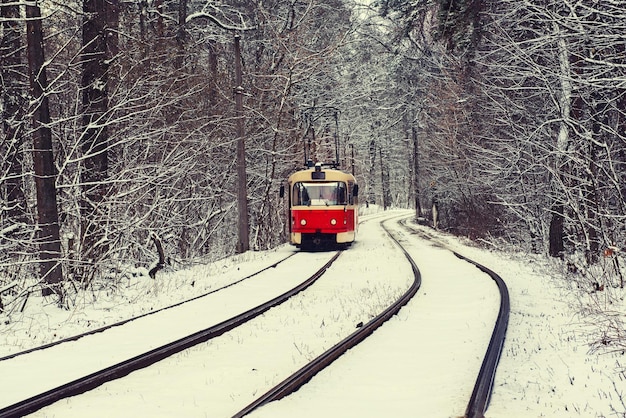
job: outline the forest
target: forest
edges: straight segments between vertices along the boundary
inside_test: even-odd
[[[555,257],[573,274],[586,275],[593,290],[622,289],[626,211],[626,4],[620,0],[570,1],[566,0],[255,0],[0,0],[0,310],[14,309],[35,291],[51,298],[61,307],[70,307],[79,288],[113,288],[137,267],[178,267],[239,252],[270,249],[287,241],[286,203],[277,192],[289,174],[303,166],[306,142],[315,161],[335,161],[357,175],[363,204],[416,209],[416,215],[440,229],[475,240],[478,244]]]

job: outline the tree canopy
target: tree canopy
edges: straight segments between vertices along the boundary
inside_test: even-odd
[[[218,258],[237,250],[237,193],[236,158],[237,124],[243,114],[250,248],[269,249],[286,241],[286,205],[276,192],[288,175],[303,164],[305,142],[312,142],[316,159],[334,159],[337,151],[342,168],[356,172],[365,202],[386,207],[413,207],[424,221],[437,209],[437,227],[495,245],[515,245],[534,252],[564,258],[580,271],[600,260],[605,249],[622,247],[626,233],[626,136],[624,126],[626,103],[626,10],[620,2],[499,1],[462,0],[353,2],[348,0],[230,1],[187,0],[35,2],[42,13],[27,20],[24,3],[2,0],[0,19],[1,128],[0,159],[0,285],[20,279],[12,300],[59,281],[62,305],[70,305],[73,288],[114,285],[130,268],[160,261],[176,266],[198,259]],[[242,87],[235,85],[234,35],[241,38]],[[51,162],[43,172],[39,160],[43,132],[45,154]],[[235,108],[235,87],[243,88],[241,115]],[[41,41],[34,40],[32,27],[39,27]],[[610,264],[615,277],[622,278],[617,264]],[[329,139],[336,130],[338,149]],[[45,271],[39,269],[42,259],[50,263]],[[37,199],[40,192],[57,199]]]

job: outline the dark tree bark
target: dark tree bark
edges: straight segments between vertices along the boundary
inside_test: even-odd
[[[47,285],[42,292],[44,296],[56,293],[62,303],[63,293],[59,284],[62,280],[62,268],[60,263],[61,253],[59,234],[59,223],[55,183],[56,173],[53,154],[48,97],[45,93],[48,87],[44,57],[42,26],[40,10],[38,6],[26,5],[27,26],[28,62],[32,98],[36,102],[33,112],[33,155],[37,201],[37,207],[39,230],[39,249],[41,262],[40,271],[43,280]]]
[[[82,77],[81,84],[82,90],[83,114],[82,118],[83,126],[82,149],[84,157],[82,177],[84,196],[81,206],[81,213],[83,225],[83,257],[88,260],[93,260],[106,251],[106,245],[102,240],[104,235],[103,228],[99,226],[98,211],[106,193],[106,182],[108,167],[108,142],[107,125],[103,116],[107,113],[108,101],[108,70],[106,32],[107,20],[112,19],[107,14],[106,0],[84,0],[83,4],[84,20],[83,24]]]
[[[159,40],[155,46],[158,49],[166,43],[163,41],[165,37],[165,25],[163,17],[163,0],[153,0],[153,6],[156,10],[156,33],[158,40]]]
[[[239,233],[238,235],[239,239],[237,247],[237,252],[242,253],[249,250],[249,219],[248,208],[246,164],[245,153],[244,128],[243,97],[242,75],[240,47],[240,40],[239,35],[235,35],[234,41],[235,57],[235,95],[237,122],[237,156],[238,198],[238,211],[239,223],[238,227]]]
[[[369,142],[369,178],[366,204],[372,203],[375,204],[376,202],[376,193],[375,186],[376,182],[375,179],[375,175],[376,167],[375,168],[376,161],[376,151],[377,145],[374,139]]]
[[[414,179],[413,177],[415,192],[415,203],[416,213],[418,217],[422,217],[421,198],[421,194],[419,178],[419,141],[416,128],[412,126],[411,130],[413,145],[414,153],[413,157],[414,167]]]
[[[385,210],[391,206],[391,195],[389,175],[389,163],[386,157],[386,152],[383,156],[383,150],[381,146],[379,149],[380,160],[381,176],[381,180],[383,204],[383,209]]]
[[[110,67],[112,62],[116,62],[119,52],[119,37],[118,35],[119,27],[120,5],[119,0],[105,0],[106,26],[105,30],[106,38],[105,40],[106,44],[106,56]],[[112,76],[108,73],[109,82],[108,87],[110,87]],[[110,91],[110,88],[106,91]]]
[[[5,196],[7,216],[15,221],[26,221],[26,206],[23,188],[22,175],[22,168],[23,156],[22,152],[23,134],[23,121],[21,112],[25,88],[21,74],[24,72],[22,60],[22,35],[19,6],[10,0],[3,0],[0,4],[0,14],[2,22],[2,36],[0,40],[0,79],[2,83],[0,90],[2,94],[2,113],[0,118],[3,124],[4,138],[0,144],[0,152],[6,156],[6,167],[0,167],[7,175],[4,181],[4,190],[0,190]]]
[[[176,38],[177,45],[178,49],[178,53],[176,59],[175,64],[178,69],[182,68],[184,63],[185,49],[187,38],[186,26],[187,12],[187,0],[179,0],[178,7],[178,24]]]
[[[553,210],[549,231],[549,254],[553,257],[563,257],[564,245],[563,235],[564,229],[564,208],[563,204],[557,204]]]

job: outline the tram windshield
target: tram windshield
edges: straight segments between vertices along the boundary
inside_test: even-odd
[[[298,182],[294,184],[293,193],[293,205],[314,206],[347,205],[346,183],[342,182]]]

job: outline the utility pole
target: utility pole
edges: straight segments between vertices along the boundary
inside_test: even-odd
[[[244,131],[243,96],[242,76],[240,42],[240,35],[236,33],[234,38],[235,60],[235,93],[236,115],[237,155],[238,198],[238,228],[239,232],[238,237],[237,252],[242,253],[249,250],[249,225],[247,195],[247,180],[245,154]]]
[[[354,144],[350,142],[349,146],[351,150],[351,173],[354,177],[355,171],[355,159],[354,148]]]

